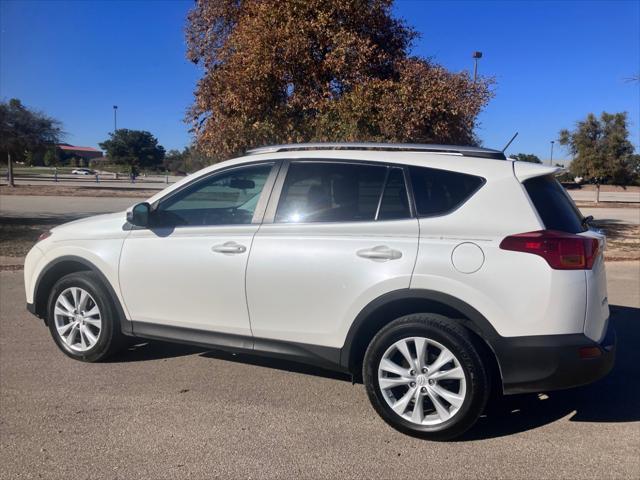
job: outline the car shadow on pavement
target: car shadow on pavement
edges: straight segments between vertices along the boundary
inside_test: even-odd
[[[149,341],[140,338],[117,355],[107,360],[108,363],[139,362],[199,354],[202,357],[258,366],[290,372],[306,374],[351,382],[351,376],[343,373],[289,360],[261,356],[248,353],[234,353],[221,350],[213,350],[209,348],[153,340]]]
[[[213,358],[228,361],[258,366],[290,372],[317,376],[332,379],[351,382],[352,380],[350,375],[315,366],[288,360],[241,353],[233,353],[216,350],[210,350],[200,355],[207,358]]]
[[[640,309],[621,306],[611,306],[611,319],[617,334],[617,346],[615,366],[608,376],[590,385],[567,390],[544,393],[507,396],[501,397],[491,405],[473,428],[458,440],[467,441],[505,436],[537,428],[569,416],[571,421],[601,423],[631,422],[640,420],[640,348]]]
[[[175,343],[159,341],[149,341],[142,339],[135,339],[131,344],[116,355],[106,360],[106,363],[116,363],[137,362],[164,359],[192,355],[208,351],[208,349],[200,347]]]

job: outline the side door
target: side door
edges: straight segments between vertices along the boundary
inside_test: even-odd
[[[283,163],[263,224],[255,237],[247,272],[247,295],[253,333],[256,337],[338,348],[342,347],[350,325],[362,308],[375,298],[389,291],[409,287],[418,247],[418,222],[411,209],[406,186],[404,169],[383,164],[372,164],[341,161],[300,160]]]
[[[278,168],[274,162],[234,167],[213,173],[192,183],[160,200],[152,211],[152,228],[133,230],[124,242],[120,263],[119,280],[124,301],[133,321],[161,325],[242,335],[251,335],[245,295],[245,272],[253,237],[258,230]]]

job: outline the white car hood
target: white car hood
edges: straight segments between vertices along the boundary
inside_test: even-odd
[[[51,230],[53,234],[51,239],[54,241],[60,240],[81,239],[116,238],[123,238],[129,231],[122,229],[126,222],[126,211],[113,213],[99,215],[77,220],[55,227]]]

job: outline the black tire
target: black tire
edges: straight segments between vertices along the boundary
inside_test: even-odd
[[[121,333],[119,317],[110,294],[98,276],[95,272],[83,271],[69,274],[59,279],[54,285],[49,296],[47,306],[47,315],[49,330],[56,344],[64,354],[76,360],[87,362],[98,362],[104,360],[121,349],[125,342],[125,336]],[[100,311],[101,321],[100,332],[96,344],[88,350],[81,352],[71,349],[60,336],[57,330],[54,315],[55,303],[61,292],[72,287],[78,287],[83,289],[91,295]]]
[[[472,427],[484,410],[491,390],[489,373],[475,344],[476,340],[465,328],[445,317],[435,314],[424,313],[404,316],[393,321],[380,330],[372,340],[365,354],[363,366],[363,378],[370,401],[377,412],[389,425],[401,432],[414,436],[431,440],[449,440],[459,436]],[[409,421],[393,411],[383,395],[378,378],[378,367],[384,354],[395,342],[407,337],[424,337],[436,341],[453,353],[462,367],[466,384],[465,398],[458,410],[452,417],[437,425],[422,425]]]

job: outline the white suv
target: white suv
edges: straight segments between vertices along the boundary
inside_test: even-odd
[[[45,233],[27,256],[24,269],[28,310],[45,320],[58,347],[73,359],[94,362],[113,354],[127,336],[174,341],[292,359],[350,373],[355,380],[362,379],[374,408],[388,423],[402,432],[433,439],[449,439],[467,430],[484,410],[492,387],[507,394],[548,390],[585,384],[604,376],[613,366],[615,340],[610,328],[603,255],[604,237],[592,230],[554,177],[555,168],[508,160],[500,151],[466,147],[380,144],[302,144],[257,148],[244,157],[217,164],[188,177],[127,211],[72,222]]]

